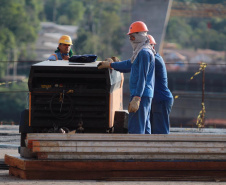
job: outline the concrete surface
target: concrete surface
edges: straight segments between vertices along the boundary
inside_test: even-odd
[[[222,185],[226,184],[225,182],[194,182],[174,181],[169,182],[157,181],[151,181],[153,182],[147,181],[106,181],[86,181],[66,180],[60,180],[56,181],[50,180],[23,180],[16,177],[10,176],[8,175],[7,171],[0,171],[0,185],[65,185],[107,185],[105,184],[110,185]]]

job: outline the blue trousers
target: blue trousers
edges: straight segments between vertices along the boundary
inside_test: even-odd
[[[169,114],[170,114],[173,104],[174,101],[172,97],[171,99],[166,100],[157,102],[153,102],[152,105],[150,117],[151,127],[151,133],[154,134],[169,134],[170,132],[169,128],[170,126]]]
[[[131,134],[151,134],[150,116],[150,112],[151,106],[152,98],[148,97],[141,97],[141,100],[139,108],[137,112],[135,113],[129,113],[128,128],[128,132]],[[134,97],[131,97],[131,101],[132,99]]]

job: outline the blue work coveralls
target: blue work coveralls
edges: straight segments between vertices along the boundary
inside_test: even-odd
[[[163,59],[157,52],[155,55],[155,83],[154,96],[152,101],[152,105],[150,117],[151,125],[151,133],[154,134],[169,134],[170,130],[169,129],[170,125],[169,114],[170,114],[174,99],[172,94],[168,88],[168,83],[167,72],[164,60]]]
[[[128,132],[132,134],[151,134],[150,115],[151,106],[152,100],[154,93],[155,71],[154,58],[153,52],[147,48],[143,48],[138,54],[136,58],[132,64],[131,60],[127,60],[119,62],[111,63],[111,67],[118,71],[126,73],[130,72],[130,80],[129,84],[130,88],[130,102],[134,96],[138,96],[142,98],[140,104],[138,111],[134,114],[133,112],[129,113],[128,128]]]
[[[53,54],[47,59],[53,61],[60,60],[64,60],[62,58],[62,54],[59,52],[57,52]],[[57,55],[57,59],[56,57]],[[56,56],[55,57],[55,55],[56,55]]]

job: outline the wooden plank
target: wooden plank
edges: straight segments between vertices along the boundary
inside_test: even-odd
[[[97,140],[104,141],[211,141],[211,142],[215,141],[219,142],[226,141],[226,135],[220,134],[222,135],[214,134],[171,134],[167,135],[163,134],[157,134],[149,135],[143,134],[145,135],[139,134],[69,134],[49,133],[31,133],[27,134],[27,140],[71,140],[92,141]]]
[[[22,179],[27,179],[26,171],[25,171],[21,169],[10,166],[9,169],[9,175],[10,175],[21,178]]]
[[[5,154],[4,159],[5,164],[9,165],[13,167],[16,167],[22,169],[26,169],[24,168],[25,160],[26,159],[24,159],[19,156],[15,157],[15,156]]]
[[[157,171],[158,170],[221,170],[226,171],[226,161],[206,161],[208,160],[200,161],[191,160],[183,161],[185,160],[179,161],[174,161],[170,160],[166,161],[159,161],[145,160],[147,161],[139,160],[128,160],[124,161],[114,160],[46,160],[24,159],[19,156],[15,156],[5,155],[5,163],[12,167],[16,167],[23,170],[32,171],[87,171],[103,171],[126,170],[131,170],[138,171],[153,170]]]
[[[40,152],[42,153],[37,153],[38,159],[59,160],[219,160],[226,160],[226,155],[224,154],[204,154],[200,153],[195,155],[196,154],[158,154],[148,153],[142,154],[126,153],[122,155],[122,154],[118,153],[114,154],[104,153],[93,153],[89,154],[85,153],[56,153]]]
[[[185,147],[200,148],[226,148],[226,142],[201,142],[197,141],[185,142],[187,141],[182,142],[170,141],[172,142],[162,141],[157,142],[149,141],[136,141],[138,142],[130,141],[65,141],[67,140],[61,141],[48,141],[42,140],[40,141],[33,141],[32,144],[33,147],[81,147],[79,146],[86,147],[117,147],[126,147],[141,147],[139,146],[148,147],[155,147],[159,148],[163,147],[172,148],[172,147],[177,148]]]
[[[12,175],[19,177],[23,179],[34,180],[71,180],[121,180],[119,181],[127,180],[131,180],[142,181],[146,180],[151,181],[149,180],[161,181],[165,180],[170,181],[181,180],[185,180],[192,181],[190,180],[201,181],[215,181],[216,179],[219,181],[225,181],[226,172],[224,171],[174,171],[129,171],[92,171],[86,172],[70,171],[44,171],[46,172],[40,171],[27,171],[12,167],[10,167],[9,172]]]
[[[96,152],[101,152],[108,153],[120,152],[125,153],[129,152],[138,153],[166,153],[164,154],[173,153],[193,153],[191,154],[200,153],[213,153],[218,154],[218,153],[222,154],[226,154],[226,148],[195,148],[191,147],[183,148],[163,148],[143,147],[144,146],[136,147],[117,147],[119,146],[111,147],[94,147],[84,147],[80,146],[82,147],[34,147],[32,148],[32,152],[91,152],[89,153]]]

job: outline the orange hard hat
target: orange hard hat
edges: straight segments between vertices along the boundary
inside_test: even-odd
[[[72,42],[71,37],[67,35],[62,35],[64,36],[61,36],[58,43],[60,44],[60,43],[64,44],[73,45]]]
[[[129,33],[128,31],[127,35],[137,32],[142,32],[146,31],[147,33],[148,29],[145,23],[141,21],[135,21],[137,22],[133,22],[130,26],[129,29]]]
[[[152,45],[156,45],[156,42],[154,38],[152,37],[154,36],[148,35],[149,41],[150,39],[150,44]]]

